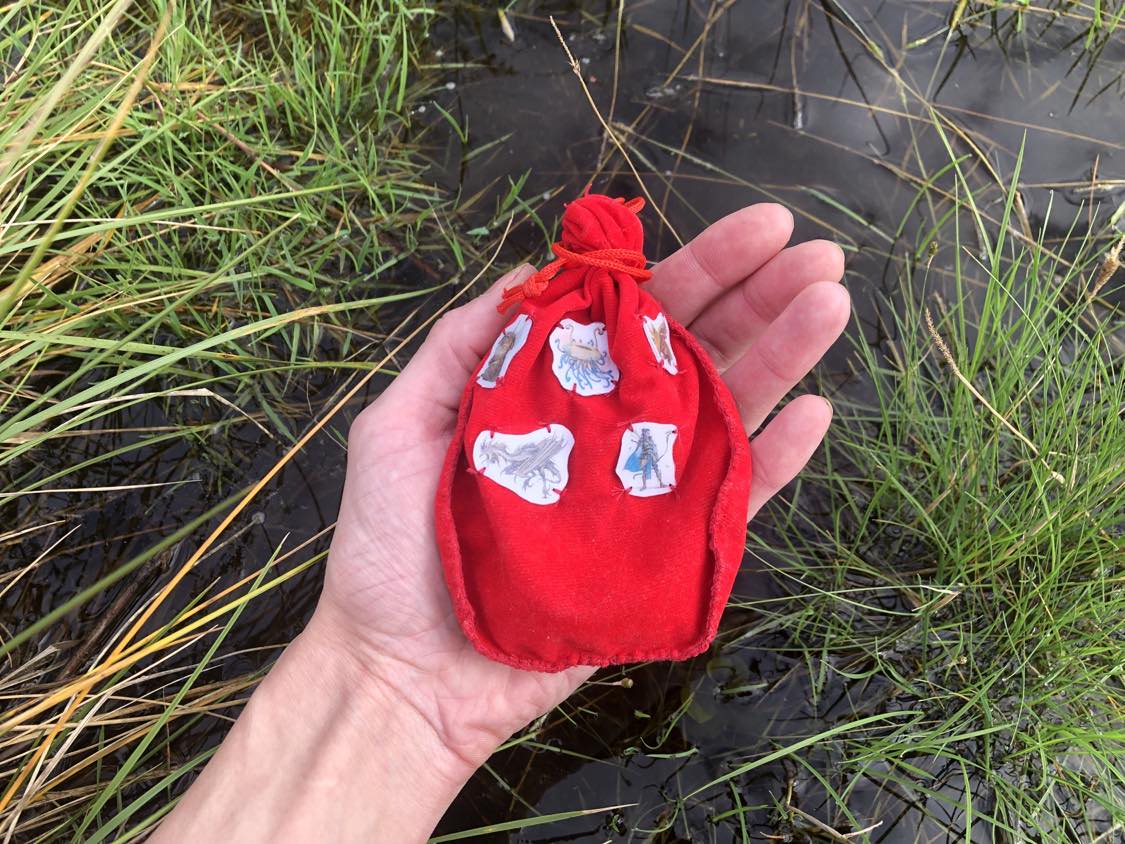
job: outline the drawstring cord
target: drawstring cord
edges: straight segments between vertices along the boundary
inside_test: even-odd
[[[502,301],[496,309],[503,314],[524,300],[536,298],[545,291],[551,279],[566,266],[577,267],[582,266],[595,267],[624,273],[633,277],[639,282],[648,281],[653,273],[646,268],[646,259],[640,251],[621,248],[612,248],[582,252],[574,252],[566,248],[559,242],[551,247],[556,258],[520,284],[504,289]],[[627,209],[636,213],[644,206],[644,198],[637,197],[626,202],[620,199]]]

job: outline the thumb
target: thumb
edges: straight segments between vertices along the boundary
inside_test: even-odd
[[[456,415],[465,385],[501,330],[511,318],[496,311],[505,288],[521,283],[536,272],[535,268],[525,263],[503,276],[479,297],[445,314],[436,322],[422,345],[400,375],[384,394],[384,398],[396,401],[396,413],[412,414],[417,424],[430,428],[443,430],[448,427],[450,415]]]

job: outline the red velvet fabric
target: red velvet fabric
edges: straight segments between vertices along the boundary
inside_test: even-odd
[[[437,536],[452,602],[465,635],[480,652],[495,660],[527,670],[558,671],[574,665],[605,665],[656,659],[685,659],[702,651],[711,643],[741,560],[751,471],[750,448],[732,398],[707,355],[685,328],[668,319],[677,373],[666,371],[650,344],[642,317],[656,318],[663,310],[629,273],[570,261],[516,312],[531,318],[530,332],[492,388],[480,385],[475,375],[464,392],[456,428],[440,480],[436,503]],[[554,504],[534,504],[476,470],[473,448],[482,430],[521,435],[555,424],[565,426],[576,440],[567,462],[569,478]],[[605,395],[581,395],[564,387],[554,372],[550,336],[563,320],[605,323],[609,352],[621,372],[615,387]],[[632,205],[591,193],[568,205],[562,221],[562,246],[574,254],[609,249],[643,250],[643,231]],[[667,493],[636,498],[616,472],[624,434],[641,422],[675,424],[678,433],[670,447],[676,482]],[[476,374],[490,362],[487,354]]]

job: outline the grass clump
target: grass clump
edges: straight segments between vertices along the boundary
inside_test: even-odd
[[[1108,841],[1125,823],[1125,635],[1125,560],[1121,504],[1125,490],[1125,445],[1122,322],[1107,298],[1114,296],[1115,239],[1072,236],[1063,246],[1020,242],[1008,229],[1011,195],[998,232],[975,218],[983,240],[971,245],[953,221],[949,280],[934,271],[933,230],[904,261],[906,301],[888,308],[874,342],[857,341],[854,361],[871,382],[870,397],[840,399],[827,459],[805,484],[806,515],[790,514],[776,577],[793,597],[756,606],[785,631],[815,678],[845,680],[861,711],[918,710],[902,726],[842,742],[833,782],[836,818],[856,830],[864,817],[902,820],[903,810],[855,806],[856,787],[874,782],[888,803],[918,809],[914,823],[929,817],[933,835],[984,825],[997,840]]]
[[[346,358],[355,343],[339,313],[374,308],[373,277],[414,250],[418,226],[432,211],[436,197],[420,178],[424,163],[403,136],[412,45],[429,13],[410,4],[371,2],[289,7],[269,2],[234,5],[70,2],[56,6],[9,5],[0,33],[0,59],[6,83],[0,87],[0,378],[4,387],[0,464],[17,491],[31,478],[15,458],[162,390],[204,391],[219,419],[239,408],[282,436],[292,436],[282,401],[295,375],[313,365],[318,347],[327,342]]]
[[[210,3],[72,0],[0,6],[0,547],[14,561],[0,577],[6,613],[0,682],[6,697],[0,722],[0,835],[21,841],[132,840],[151,830],[183,783],[210,756],[203,736],[238,706],[260,675],[223,666],[247,653],[217,649],[242,609],[321,562],[323,535],[277,546],[274,559],[254,562],[241,577],[187,584],[138,637],[126,633],[142,611],[161,602],[149,588],[186,557],[179,549],[232,504],[257,455],[269,459],[297,438],[316,404],[351,372],[374,370],[372,349],[386,340],[381,314],[386,304],[427,291],[426,249],[442,239],[444,206],[423,176],[426,166],[408,121],[426,86],[415,59],[433,11],[423,5],[392,0]],[[163,531],[145,490],[200,481]],[[98,528],[98,511],[123,497],[149,519]],[[110,618],[76,615],[84,605],[101,608]],[[241,524],[222,538],[232,542],[251,526]],[[163,463],[169,442],[185,444]]]

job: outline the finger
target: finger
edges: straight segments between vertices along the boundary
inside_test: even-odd
[[[710,226],[692,241],[656,266],[647,288],[665,307],[669,316],[686,325],[692,321],[711,302],[762,266],[783,248],[792,234],[794,216],[783,206],[767,202],[746,207],[727,216]]]
[[[542,711],[548,711],[564,701],[595,673],[597,669],[591,666],[578,665],[553,674],[539,673],[540,682],[545,685],[549,684],[550,690],[549,701],[546,706],[542,707]]]
[[[691,331],[710,354],[717,368],[722,372],[740,357],[803,289],[818,281],[838,282],[843,278],[844,253],[837,244],[824,240],[816,240],[799,244],[781,251],[749,277],[709,305],[690,325]]]
[[[818,396],[805,395],[790,401],[752,442],[752,475],[748,519],[752,519],[761,507],[801,471],[823,439],[832,418],[832,407],[828,401]]]
[[[830,282],[818,282],[807,287],[796,296],[777,319],[772,322],[750,349],[725,372],[724,377],[737,403],[747,432],[755,430],[773,408],[814,366],[843,331],[850,313],[850,299],[843,285]]]
[[[504,288],[520,283],[535,272],[534,267],[524,263],[500,279],[483,294],[464,305],[449,311],[436,322],[423,343],[400,375],[384,393],[398,401],[407,401],[446,413],[418,413],[417,418],[444,428],[448,422],[448,414],[456,414],[465,385],[503,327],[512,318],[497,311]]]

